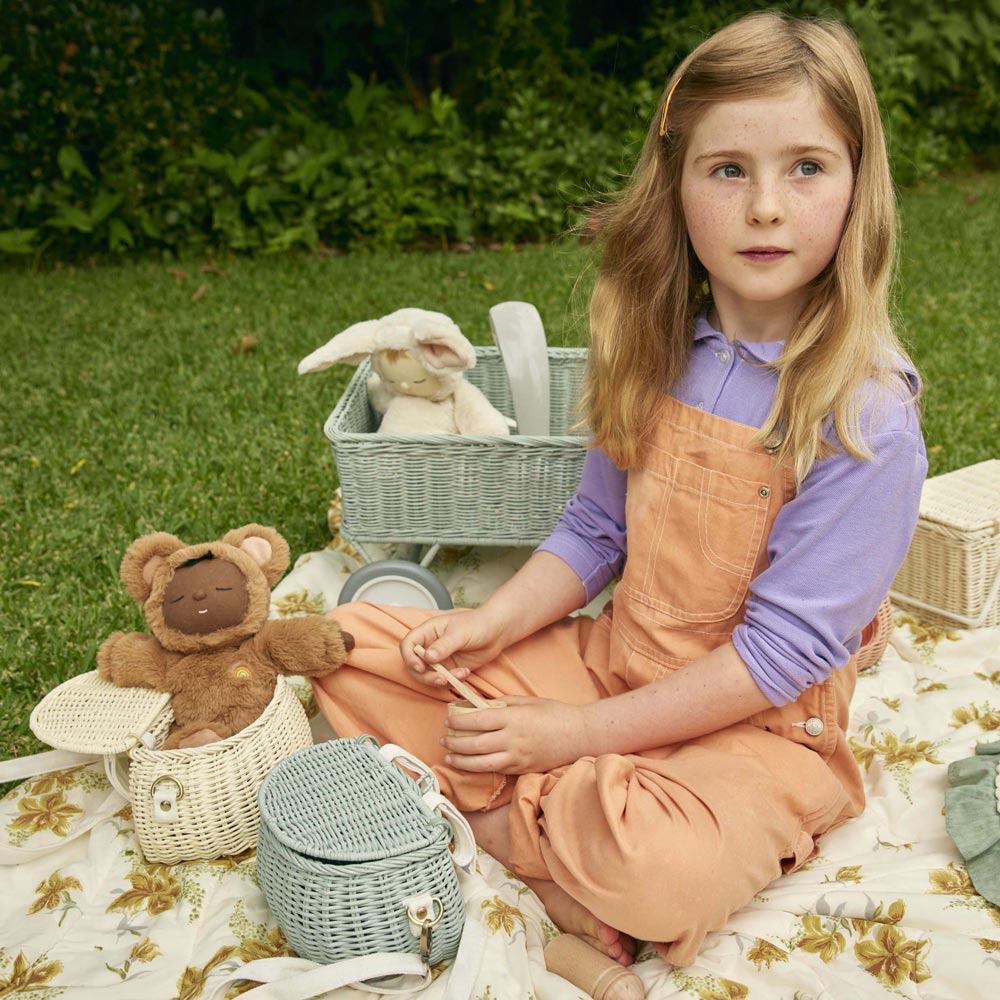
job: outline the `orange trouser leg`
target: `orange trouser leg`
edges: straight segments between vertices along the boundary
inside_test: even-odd
[[[347,662],[335,671],[312,680],[319,707],[339,737],[368,733],[382,742],[395,742],[424,760],[436,773],[444,794],[463,810],[472,811],[502,804],[510,799],[513,782],[501,775],[473,774],[445,766],[439,740],[444,734],[448,703],[459,698],[450,688],[428,686],[415,679],[403,665],[398,643],[408,631],[437,612],[356,602],[338,607],[331,615],[356,638]],[[572,618],[558,623],[510,647],[497,660],[477,670],[466,682],[487,698],[501,698],[505,695],[534,695],[578,704],[596,700],[610,693],[583,663],[583,653],[593,644],[588,638],[600,630],[600,639],[606,639],[606,628],[597,629],[590,618]]]
[[[807,859],[813,847],[813,837],[833,824],[845,809],[846,793],[823,760],[812,750],[745,723],[679,745],[632,755],[589,757],[549,773],[508,777],[465,773],[444,765],[440,743],[451,690],[422,685],[404,670],[398,648],[400,638],[432,612],[357,604],[339,607],[334,615],[358,643],[343,667],[313,682],[320,707],[340,737],[369,732],[382,742],[396,742],[426,761],[437,774],[444,793],[466,812],[510,803],[510,867],[523,877],[551,879],[603,921],[642,940],[671,942],[670,959],[680,966],[693,961],[704,938],[784,870]],[[576,619],[550,627],[512,647],[469,679],[485,697],[525,694],[583,703],[619,692],[618,681],[606,670],[607,623]]]
[[[635,755],[610,755],[584,759],[551,773],[524,775],[518,779],[511,810],[511,867],[524,877],[550,878],[602,920],[641,940],[673,943],[668,956],[678,966],[692,963],[707,932],[723,927],[728,917],[785,870],[805,861],[813,849],[812,835],[828,828],[843,807],[846,793],[819,757],[808,749],[741,723],[689,743]]]

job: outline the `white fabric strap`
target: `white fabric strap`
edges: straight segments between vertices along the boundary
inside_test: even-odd
[[[410,994],[427,986],[431,980],[429,972],[418,956],[406,953],[376,953],[327,965],[321,965],[298,958],[259,959],[241,966],[216,986],[209,1000],[222,1000],[227,990],[239,981],[246,980],[265,984],[252,990],[255,1000],[308,1000],[344,986],[383,995]],[[467,1000],[472,994],[487,944],[486,927],[480,922],[466,920],[455,961],[446,974],[448,978],[444,1000]],[[390,976],[419,976],[418,983],[383,983],[373,984],[369,981]]]
[[[888,643],[904,661],[916,664],[922,664],[924,661],[908,642],[903,638],[898,629],[894,629],[888,639]]]
[[[476,841],[470,825],[462,813],[453,803],[438,792],[427,792],[421,797],[431,810],[437,813],[450,824],[453,834],[453,843],[452,858],[453,862],[467,872],[471,873],[475,865],[476,853]]]
[[[440,787],[436,776],[425,762],[396,744],[386,743],[379,748],[379,754],[392,763],[400,762],[410,771],[417,775],[418,788],[428,784],[430,789],[422,793],[421,797],[427,806],[447,821],[452,828],[454,840],[453,859],[454,863],[470,873],[474,866],[476,854],[476,843],[472,829],[460,811],[440,793]]]
[[[119,811],[128,802],[113,790],[109,790],[103,802],[87,809],[86,818],[81,820],[66,836],[40,847],[16,847],[0,843],[0,864],[23,864],[44,856],[87,833]]]
[[[128,801],[112,789],[101,804],[88,808],[86,818],[81,820],[66,836],[41,847],[18,847],[0,844],[0,864],[22,864],[43,856],[88,832],[122,808]],[[0,782],[21,780],[100,761],[102,756],[62,750],[53,750],[38,754],[0,762]]]
[[[390,743],[385,743],[379,749],[379,754],[389,761],[403,763],[407,769],[415,773],[419,782],[427,781],[430,785],[430,790],[434,792],[440,792],[440,787],[436,776],[424,761],[397,745]]]
[[[18,781],[85,764],[94,763],[101,759],[99,755],[62,750],[52,750],[46,752],[0,762],[0,782]]]
[[[977,629],[984,626],[1000,591],[1000,571],[999,569],[979,614],[975,617],[962,615],[952,610],[946,609],[934,604],[922,601],[897,591],[890,591],[889,596],[897,606],[905,610],[910,607],[929,612],[953,621],[957,624],[968,629]]]
[[[347,985],[380,993],[412,993],[431,982],[429,972],[418,956],[405,953],[376,953],[371,955],[345,960],[328,965],[321,965],[298,958],[259,959],[241,966],[215,988],[209,1000],[222,1000],[227,990],[239,980],[248,980],[265,984],[254,989],[253,993],[257,1000],[308,1000]],[[402,975],[419,977],[420,981],[404,987],[375,987],[365,984],[365,980]]]
[[[448,973],[448,979],[444,1000],[468,1000],[472,995],[475,984],[478,977],[488,942],[485,924],[476,919],[471,919],[467,916],[455,959]]]

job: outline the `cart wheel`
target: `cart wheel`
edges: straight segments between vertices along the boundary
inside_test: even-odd
[[[338,604],[361,600],[383,605],[447,610],[452,608],[453,604],[447,589],[428,569],[407,560],[389,559],[377,561],[362,567],[351,574],[341,590]]]

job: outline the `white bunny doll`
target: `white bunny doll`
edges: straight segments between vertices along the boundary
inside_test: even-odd
[[[406,307],[381,318],[355,323],[298,363],[299,374],[323,370],[337,363],[357,364],[370,355],[373,372],[367,384],[369,398],[374,409],[383,416],[378,430],[383,433],[404,434],[456,433],[470,435],[509,435],[507,419],[491,405],[482,392],[463,377],[462,372],[475,366],[475,350],[451,318],[441,313]]]

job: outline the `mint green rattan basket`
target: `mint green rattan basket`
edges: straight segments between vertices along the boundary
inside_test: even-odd
[[[343,502],[341,532],[349,541],[459,545],[536,545],[548,536],[565,504],[579,485],[587,439],[581,430],[569,431],[579,418],[576,408],[581,395],[587,351],[579,348],[548,349],[550,380],[550,436],[475,437],[464,435],[392,435],[376,433],[379,419],[368,403],[366,384],[371,368],[367,359],[359,366],[325,425],[340,479]],[[476,348],[477,365],[465,374],[505,416],[513,414],[512,397],[498,348]]]
[[[425,893],[440,901],[441,916],[431,935],[429,964],[455,957],[464,924],[464,903],[451,852],[452,826],[419,798],[426,789],[378,753],[379,744],[370,736],[322,742],[285,758],[267,775],[259,791],[261,822],[257,854],[258,879],[266,899],[289,943],[300,957],[322,964],[383,952],[420,954],[403,901]]]

